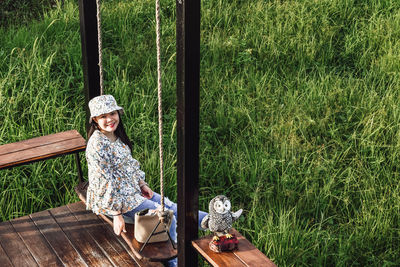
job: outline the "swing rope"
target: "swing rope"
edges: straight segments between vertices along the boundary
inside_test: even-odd
[[[158,100],[158,112],[159,134],[159,143],[160,165],[160,180],[161,208],[163,212],[165,210],[164,199],[164,173],[163,150],[163,135],[162,131],[163,127],[162,114],[162,82],[161,75],[162,77],[161,68],[161,56],[160,33],[160,4],[159,0],[156,0],[156,35],[157,57],[157,74],[158,80],[157,78]]]
[[[103,73],[102,54],[102,47],[101,28],[101,19],[100,4],[100,0],[96,0],[96,6],[97,10],[96,14],[97,20],[97,26],[98,36],[97,34],[98,40],[98,47],[99,63],[98,61],[99,70],[100,90],[100,95],[102,95],[104,94],[103,85]]]
[[[161,59],[160,31],[160,0],[155,0],[156,8],[156,36],[157,58],[157,81],[158,103],[158,114],[159,136],[160,176],[160,196],[161,194],[160,206],[161,210],[158,211],[158,223],[154,228],[141,248],[140,247],[139,253],[142,252],[145,247],[148,243],[150,239],[154,234],[159,225],[162,223],[168,236],[170,242],[171,242],[173,249],[176,249],[175,245],[171,237],[167,226],[172,218],[170,211],[165,210],[164,191],[164,172],[163,149],[163,136],[162,131],[163,127],[162,112],[162,82]],[[102,51],[101,24],[100,4],[100,0],[96,0],[97,9],[96,12],[97,21],[98,41],[98,48],[99,60],[98,64],[99,68],[100,89],[100,93],[102,96],[104,92],[103,87],[103,74]],[[158,232],[157,234],[162,232]]]
[[[163,149],[163,137],[162,102],[162,87],[161,56],[160,33],[160,1],[156,0],[156,35],[157,57],[157,80],[158,102],[158,114],[159,136],[159,146],[160,168],[160,184],[161,206],[161,210],[163,213],[165,209],[164,198],[164,172]],[[98,48],[99,60],[98,64],[99,68],[100,88],[100,94],[104,95],[103,82],[102,42],[101,33],[101,19],[100,4],[100,0],[96,0],[97,10],[96,16],[97,18],[98,44]]]

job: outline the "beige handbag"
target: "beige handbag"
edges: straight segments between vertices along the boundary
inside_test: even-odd
[[[150,211],[146,209],[135,214],[134,233],[135,238],[138,242],[145,243],[147,239],[151,234],[151,233],[156,226],[159,221],[159,218],[156,211],[149,212]],[[150,239],[149,239],[148,243],[162,242],[169,240],[168,235],[165,231],[161,232],[166,229],[165,228],[163,223],[160,223]],[[172,220],[173,212],[172,210],[167,210],[171,219],[167,225],[168,231],[170,228]]]

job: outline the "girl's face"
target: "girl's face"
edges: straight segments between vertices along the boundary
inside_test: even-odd
[[[98,116],[93,118],[94,120],[98,125],[101,131],[107,133],[115,133],[113,132],[117,129],[119,122],[119,115],[117,111],[112,111],[112,112],[104,114]]]

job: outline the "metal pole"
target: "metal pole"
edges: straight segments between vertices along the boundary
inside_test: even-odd
[[[80,27],[82,54],[82,60],[84,80],[85,103],[87,130],[89,126],[88,122],[90,115],[87,103],[88,104],[89,100],[96,96],[100,95],[100,83],[99,64],[98,66],[99,58],[98,49],[97,26],[96,10],[97,10],[96,0],[78,0],[79,4]]]
[[[199,180],[199,90],[200,68],[200,0],[176,0],[177,18],[177,117],[177,147],[178,153],[177,174],[178,196],[178,263],[180,267],[198,265],[198,257],[196,252],[191,245],[191,241],[198,238],[198,210]]]
[[[79,153],[73,153],[75,154],[75,158],[77,169],[79,181],[79,184],[83,183],[83,174],[80,162]]]

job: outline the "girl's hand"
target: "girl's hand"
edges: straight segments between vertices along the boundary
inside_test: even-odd
[[[154,193],[153,192],[147,185],[143,185],[140,189],[141,189],[141,192],[144,197],[148,199],[151,199],[152,198]]]
[[[126,232],[125,227],[125,223],[122,215],[118,215],[113,217],[113,225],[114,233],[119,236],[121,233],[122,232]]]

